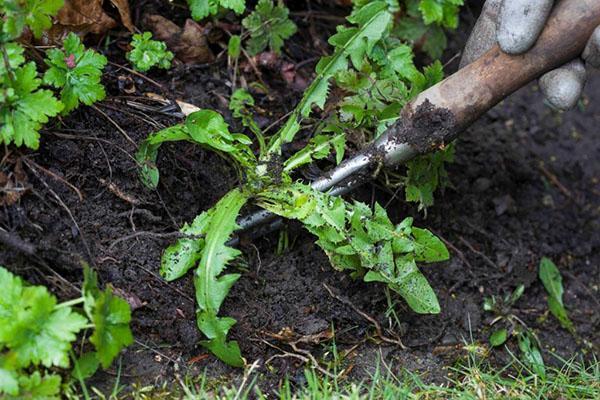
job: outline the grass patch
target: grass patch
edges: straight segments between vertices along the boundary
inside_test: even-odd
[[[372,377],[361,382],[353,382],[346,379],[329,378],[311,369],[305,370],[305,384],[296,386],[286,379],[277,390],[263,392],[260,388],[260,375],[254,373],[254,369],[250,367],[239,386],[229,386],[210,381],[205,377],[179,379],[176,387],[135,387],[125,396],[121,390],[121,395],[103,397],[107,399],[138,399],[233,400],[256,399],[303,400],[376,400],[425,399],[429,400],[446,399],[565,399],[600,399],[600,362],[594,358],[592,362],[582,363],[571,360],[567,361],[559,359],[562,368],[548,367],[545,379],[536,375],[516,358],[508,365],[500,369],[492,367],[489,363],[469,357],[465,362],[449,369],[447,384],[438,385],[425,383],[419,375],[408,371],[396,374],[384,365],[376,370]]]

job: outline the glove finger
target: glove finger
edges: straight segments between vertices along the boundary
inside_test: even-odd
[[[553,0],[505,0],[500,11],[498,31],[498,43],[503,51],[510,54],[520,54],[529,50],[534,44],[546,23],[554,2]]]
[[[483,7],[482,11],[466,43],[460,63],[459,68],[462,68],[474,61],[486,52],[496,43],[497,23],[501,5],[503,0],[487,0]]]
[[[594,31],[586,46],[586,47],[583,53],[583,58],[587,64],[595,68],[600,68],[600,25]]]
[[[581,96],[586,79],[586,72],[584,64],[580,59],[577,59],[559,68],[549,72],[542,76],[539,81],[540,87],[546,99],[552,107],[561,110],[568,110],[574,107]]]

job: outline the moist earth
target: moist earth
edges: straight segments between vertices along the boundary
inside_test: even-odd
[[[396,295],[388,296],[382,284],[365,283],[333,270],[312,236],[292,222],[286,226],[290,246],[277,253],[280,232],[259,238],[243,237],[240,244],[245,257],[231,268],[242,272],[220,311],[238,320],[229,337],[237,341],[248,364],[258,360],[263,376],[258,384],[269,390],[288,375],[293,383],[301,383],[311,353],[323,366],[332,365],[334,348],[350,378],[365,379],[380,365],[422,373],[426,381],[443,382],[448,375],[448,368],[467,355],[464,343],[487,343],[492,315],[482,310],[483,297],[504,295],[522,283],[526,291],[512,311],[538,334],[547,362],[553,362],[552,352],[564,358],[585,357],[598,350],[600,326],[598,292],[600,280],[600,144],[597,127],[600,116],[600,73],[591,73],[580,107],[562,114],[544,105],[536,84],[529,85],[494,108],[457,139],[456,161],[447,167],[451,183],[425,213],[402,201],[403,191],[393,193],[377,184],[364,185],[353,197],[366,202],[385,205],[394,223],[410,215],[416,218],[415,225],[430,229],[445,241],[451,253],[450,261],[421,267],[439,297],[442,313],[432,316],[414,315]],[[142,93],[153,92],[222,112],[233,125],[224,100],[231,91],[223,63],[193,68],[183,66],[151,75],[162,87],[111,65],[105,78],[111,96],[95,108],[84,107],[43,131],[39,152],[8,150],[0,166],[1,172],[20,176],[20,184],[27,189],[17,202],[0,209],[0,223],[11,239],[0,242],[0,263],[35,284],[45,284],[61,298],[75,297],[82,278],[82,260],[97,269],[103,284],[111,285],[134,306],[132,327],[136,341],[122,354],[120,380],[127,383],[174,382],[174,377],[204,373],[220,382],[240,381],[242,372],[223,365],[198,344],[202,338],[196,327],[193,287],[190,277],[167,283],[158,274],[162,250],[173,241],[179,227],[213,204],[237,183],[237,175],[223,159],[190,143],[164,144],[157,160],[162,177],[157,191],[146,190],[141,183],[133,156],[137,146],[149,133],[181,121]],[[548,312],[545,292],[536,275],[541,256],[551,257],[561,269],[565,289],[564,300],[578,335],[568,334]],[[273,77],[273,90],[259,99],[259,108],[273,110],[264,126],[285,114],[302,94],[298,91],[291,95],[282,82]],[[123,94],[122,88],[109,86],[121,75],[134,80],[136,95]],[[118,374],[116,366],[95,376],[95,385],[110,384]],[[505,350],[494,350],[488,358],[502,364],[511,359]],[[404,347],[381,340],[399,337]],[[381,335],[372,321],[380,323]]]

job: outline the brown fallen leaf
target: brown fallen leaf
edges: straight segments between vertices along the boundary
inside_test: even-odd
[[[207,35],[209,31],[209,27],[203,27],[191,19],[187,19],[183,28],[180,27],[171,21],[159,15],[147,15],[144,20],[145,24],[153,33],[155,39],[164,41],[172,52],[173,51],[178,59],[187,64],[204,63],[208,63],[213,61],[215,57],[208,45]]]
[[[122,298],[126,300],[130,306],[132,312],[138,309],[147,305],[147,302],[143,302],[136,294],[111,285],[113,293],[117,296]]]
[[[30,185],[28,183],[28,178],[23,169],[21,160],[17,159],[14,163],[13,171],[6,173],[0,170],[0,206],[9,206],[17,203],[24,194],[30,189]]]
[[[128,0],[112,0],[110,1],[113,5],[118,11],[121,18],[122,24],[131,32],[135,32],[135,27],[132,22]]]
[[[109,30],[118,26],[118,22],[107,14],[106,10],[103,7],[103,0],[65,0],[64,5],[59,11],[53,25],[44,38],[47,43],[58,43],[71,31],[83,36],[89,33],[96,34],[102,34]],[[127,0],[111,0],[110,2],[117,10],[121,18],[121,22],[129,31],[134,32],[135,28],[131,20],[129,5]]]

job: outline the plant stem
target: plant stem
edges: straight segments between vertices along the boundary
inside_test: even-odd
[[[53,308],[58,309],[66,307],[70,307],[75,305],[80,304],[84,302],[84,298],[82,297],[74,299],[58,304]]]
[[[14,87],[15,79],[12,69],[10,65],[10,61],[8,57],[8,54],[4,43],[1,46],[2,55],[5,66],[9,79],[13,85]]]

